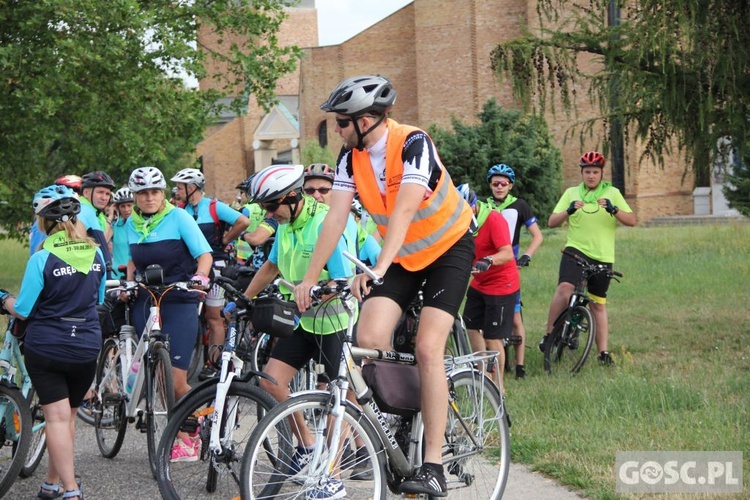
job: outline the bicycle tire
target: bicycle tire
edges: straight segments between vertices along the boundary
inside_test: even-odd
[[[126,407],[126,398],[125,385],[122,379],[121,360],[118,354],[118,342],[113,339],[107,339],[104,343],[97,366],[96,375],[96,386],[100,388],[100,392],[107,397],[102,400],[93,401],[94,417],[94,423],[97,445],[103,457],[111,459],[117,456],[122,446],[127,428]],[[100,386],[106,382],[106,387]]]
[[[556,322],[545,346],[544,364],[545,370],[549,375],[555,372],[567,372],[573,374],[577,373],[586,361],[594,342],[596,329],[594,318],[589,309],[581,305],[577,305],[563,312]],[[576,343],[571,345],[571,341]]]
[[[253,428],[257,425],[257,407],[264,407],[266,412],[277,403],[269,394],[252,384],[234,380],[228,390],[227,399],[237,406],[239,418],[233,431],[233,438],[221,463],[217,463],[208,448],[212,422],[213,406],[217,391],[216,384],[197,389],[186,399],[181,401],[174,410],[160,441],[157,451],[159,468],[157,478],[159,489],[163,498],[170,500],[193,498],[231,498],[239,496],[240,487],[237,483],[240,474],[242,454]],[[192,431],[198,428],[201,439],[201,452],[198,460],[191,462],[171,462],[171,452],[176,440],[180,438],[179,433]],[[216,484],[209,485],[209,474],[216,472]],[[207,485],[213,488],[213,495],[206,490]]]
[[[147,384],[146,424],[147,436],[147,444],[150,467],[154,478],[157,478],[158,465],[157,450],[160,439],[167,425],[168,419],[175,402],[174,383],[171,361],[168,351],[164,348],[157,346],[152,348]]]
[[[510,437],[508,419],[500,391],[490,379],[475,370],[463,370],[450,375],[452,391],[455,395],[455,410],[470,428],[471,436],[467,432],[453,411],[449,409],[442,454],[444,469],[448,487],[448,496],[453,499],[485,499],[495,500],[501,498],[505,489],[509,473],[510,457]],[[472,436],[478,441],[478,446],[473,443]],[[423,436],[423,430],[418,435]],[[460,456],[454,460],[454,455]]]
[[[43,411],[39,403],[37,394],[32,386],[26,398],[29,403],[32,425],[32,436],[28,454],[19,474],[23,478],[28,478],[35,472],[42,460],[46,449],[46,424]],[[33,429],[39,425],[39,429]]]
[[[31,427],[32,423],[28,400],[24,398],[20,390],[0,384],[0,499],[6,494],[16,480],[28,454],[31,442]]]
[[[190,380],[194,379],[203,366],[205,361],[205,351],[204,340],[205,326],[202,321],[199,321],[199,326],[195,344],[191,356],[191,361],[188,370],[187,378]]]
[[[242,498],[257,500],[272,498],[279,499],[304,497],[306,491],[316,484],[325,468],[325,460],[318,463],[310,462],[306,473],[298,474],[293,480],[289,478],[290,462],[294,452],[293,433],[289,433],[289,423],[293,414],[300,412],[305,415],[306,425],[318,429],[317,436],[323,436],[328,426],[331,396],[327,393],[298,394],[273,408],[255,429],[245,450],[241,478]],[[363,468],[373,472],[372,480],[358,481],[351,478],[354,461],[342,470],[340,475],[346,490],[346,498],[359,499],[385,499],[388,490],[382,444],[372,425],[363,413],[347,403],[345,407],[344,424],[354,433],[347,437],[353,443],[355,435],[361,437],[366,451]],[[348,442],[342,432],[341,443]]]
[[[455,356],[462,356],[472,354],[472,349],[469,341],[468,334],[462,319],[459,317],[455,317],[450,333],[449,351]]]
[[[268,362],[273,344],[272,339],[267,333],[259,333],[256,339],[251,360],[251,369],[254,371],[262,372],[265,365]]]

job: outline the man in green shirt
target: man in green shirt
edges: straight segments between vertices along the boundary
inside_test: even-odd
[[[547,222],[550,228],[557,227],[568,221],[566,249],[583,257],[591,263],[608,265],[611,269],[615,259],[615,231],[618,221],[627,226],[636,226],[636,217],[618,189],[603,180],[604,158],[600,153],[593,151],[581,155],[580,164],[583,182],[577,186],[567,189],[555,207]],[[591,299],[590,308],[596,323],[596,342],[601,363],[611,365],[613,361],[607,349],[609,332],[606,305],[606,296],[610,279],[600,275],[590,277],[587,287]],[[574,259],[563,254],[560,266],[558,286],[550,304],[547,326],[547,333],[540,344],[540,349],[544,351],[545,341],[552,329],[555,320],[566,307],[575,287],[581,278],[581,272]]]

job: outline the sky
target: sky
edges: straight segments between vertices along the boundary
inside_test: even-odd
[[[333,45],[341,43],[381,20],[411,2],[413,0],[314,0],[318,13],[318,26],[320,45]]]

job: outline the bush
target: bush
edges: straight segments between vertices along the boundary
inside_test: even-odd
[[[481,199],[491,195],[486,176],[488,169],[495,164],[503,163],[512,167],[516,174],[516,181],[512,191],[512,195],[526,200],[539,220],[540,225],[546,225],[546,221],[561,193],[562,183],[562,156],[560,151],[553,143],[545,121],[542,117],[501,108],[493,97],[484,106],[482,112],[477,115],[480,120],[479,125],[466,125],[454,117],[452,121],[453,133],[431,125],[429,131],[437,146],[441,159],[450,172],[455,184],[469,183]]]

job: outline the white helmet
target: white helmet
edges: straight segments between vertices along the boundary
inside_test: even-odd
[[[301,189],[304,181],[304,171],[305,169],[303,165],[273,165],[264,169],[256,174],[253,178],[250,187],[250,191],[253,201],[259,203],[277,200],[285,196],[292,191]]]
[[[155,167],[152,167],[141,167],[134,170],[131,174],[128,182],[128,186],[131,192],[135,193],[149,189],[166,189],[167,187],[166,181],[161,171]]]
[[[171,181],[181,183],[188,184],[192,184],[196,185],[199,189],[203,189],[205,185],[205,177],[203,173],[199,170],[194,168],[187,168],[181,170],[175,174],[175,176],[171,178]]]
[[[134,201],[132,191],[127,187],[123,187],[116,191],[113,197],[113,203],[117,204],[126,203],[131,203]]]
[[[397,93],[387,78],[371,75],[367,75],[345,79],[333,91],[325,103],[320,105],[320,109],[327,112],[334,112],[350,116],[359,116],[369,113],[383,114],[391,108],[395,102]]]

